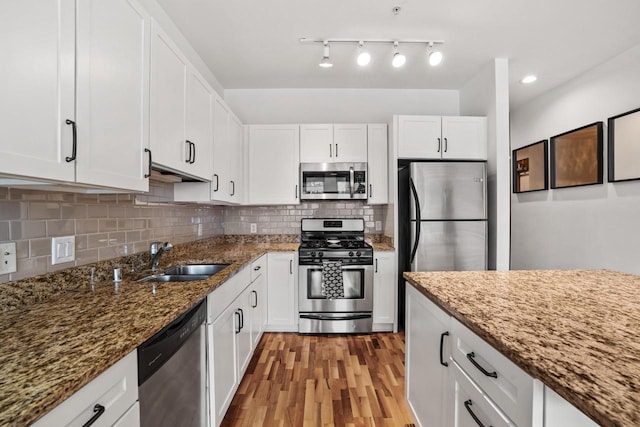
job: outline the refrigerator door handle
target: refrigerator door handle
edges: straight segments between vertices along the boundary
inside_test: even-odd
[[[412,178],[410,178],[410,187],[414,198],[416,217],[415,216],[416,228],[416,232],[415,241],[413,242],[413,246],[410,257],[410,263],[413,263],[418,247],[419,242],[420,238],[421,217],[420,206],[417,191]]]

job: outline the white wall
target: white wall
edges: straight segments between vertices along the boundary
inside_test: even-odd
[[[512,111],[511,132],[512,148],[517,148],[596,121],[605,121],[604,178],[605,184],[512,195],[512,269],[563,268],[611,269],[640,274],[640,181],[613,183],[607,183],[606,118],[640,107],[640,44],[634,48],[562,86]]]
[[[487,176],[488,206],[489,222],[488,263],[489,269],[504,270],[509,270],[510,185],[509,134],[509,93],[508,89],[509,79],[507,59],[497,58],[485,67],[460,90],[460,115],[475,115],[487,117],[488,146]]]
[[[308,123],[391,123],[393,114],[459,115],[458,90],[415,90],[393,89],[226,89],[224,99],[234,112],[244,123],[253,124]]]

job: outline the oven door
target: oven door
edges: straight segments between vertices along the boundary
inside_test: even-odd
[[[322,264],[314,265],[300,265],[299,270],[299,313],[338,313],[371,312],[373,308],[373,265],[342,265],[342,272],[344,291],[344,298],[328,299],[322,295]]]

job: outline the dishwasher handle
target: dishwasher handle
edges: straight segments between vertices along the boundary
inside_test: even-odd
[[[206,306],[204,300],[196,306],[180,316],[144,343],[139,346],[137,350],[138,362],[138,384],[141,385],[173,356],[190,336],[199,329],[204,322],[206,317]]]

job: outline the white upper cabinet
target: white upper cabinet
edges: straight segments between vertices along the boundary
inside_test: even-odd
[[[387,124],[368,124],[368,142],[367,146],[368,156],[368,204],[384,204],[388,203],[388,149]]]
[[[242,148],[243,138],[243,131],[242,124],[235,116],[223,100],[217,97],[214,101],[214,112],[213,117],[214,125],[213,172],[211,190],[211,200],[229,203],[242,203],[243,181],[243,152]]]
[[[487,121],[485,117],[464,117],[442,117],[442,130],[443,142],[442,157],[446,159],[470,159],[487,160]]]
[[[150,147],[152,151],[154,164],[176,170],[180,170],[185,159],[186,147],[185,137],[186,86],[188,67],[188,63],[171,39],[162,31],[155,21],[152,27],[151,99],[150,112],[151,116]]]
[[[265,204],[270,205],[287,204],[299,204],[298,172],[299,162],[299,125],[249,125],[248,129],[246,174],[247,178],[248,197],[246,201],[250,204]]]
[[[309,124],[300,126],[300,162],[305,163],[358,162],[367,162],[367,124],[337,124],[333,125],[329,124]]]
[[[3,54],[3,64],[0,68],[0,79],[3,93],[0,97],[0,130],[3,141],[0,146],[0,173],[65,181],[75,181],[74,162],[66,162],[64,158],[72,155],[72,128],[64,122],[70,120],[74,121],[75,17],[74,1],[44,2],[33,0],[14,0],[4,4],[0,20],[3,36],[0,42]]]
[[[4,35],[2,45],[4,67],[0,67],[0,78],[5,83],[0,101],[0,127],[4,143],[0,147],[0,173],[14,176],[86,184],[90,186],[142,191],[148,190],[148,181],[144,175],[148,166],[144,151],[148,141],[149,17],[135,1],[119,0],[104,2],[92,0],[77,3],[71,0],[49,2],[27,1],[10,1],[4,8],[0,21]]]
[[[211,180],[213,143],[213,92],[206,81],[191,66],[188,73],[187,88],[186,125],[186,151],[185,168],[190,174],[207,180]]]
[[[200,75],[195,70],[170,38],[154,22],[152,29],[151,98],[151,123],[150,142],[154,165],[158,167],[206,180],[211,179],[211,154],[212,140],[211,115],[213,91]]]
[[[398,158],[425,159],[486,160],[487,156],[487,132],[486,117],[471,117],[409,116],[397,116],[398,136]]]
[[[148,181],[144,175],[147,171],[148,159],[143,150],[148,144],[149,24],[149,20],[144,10],[135,2],[128,0],[107,1],[93,0],[77,2],[77,42],[76,67],[77,101],[76,105],[77,143],[76,181],[80,183],[144,191],[148,190]]]

